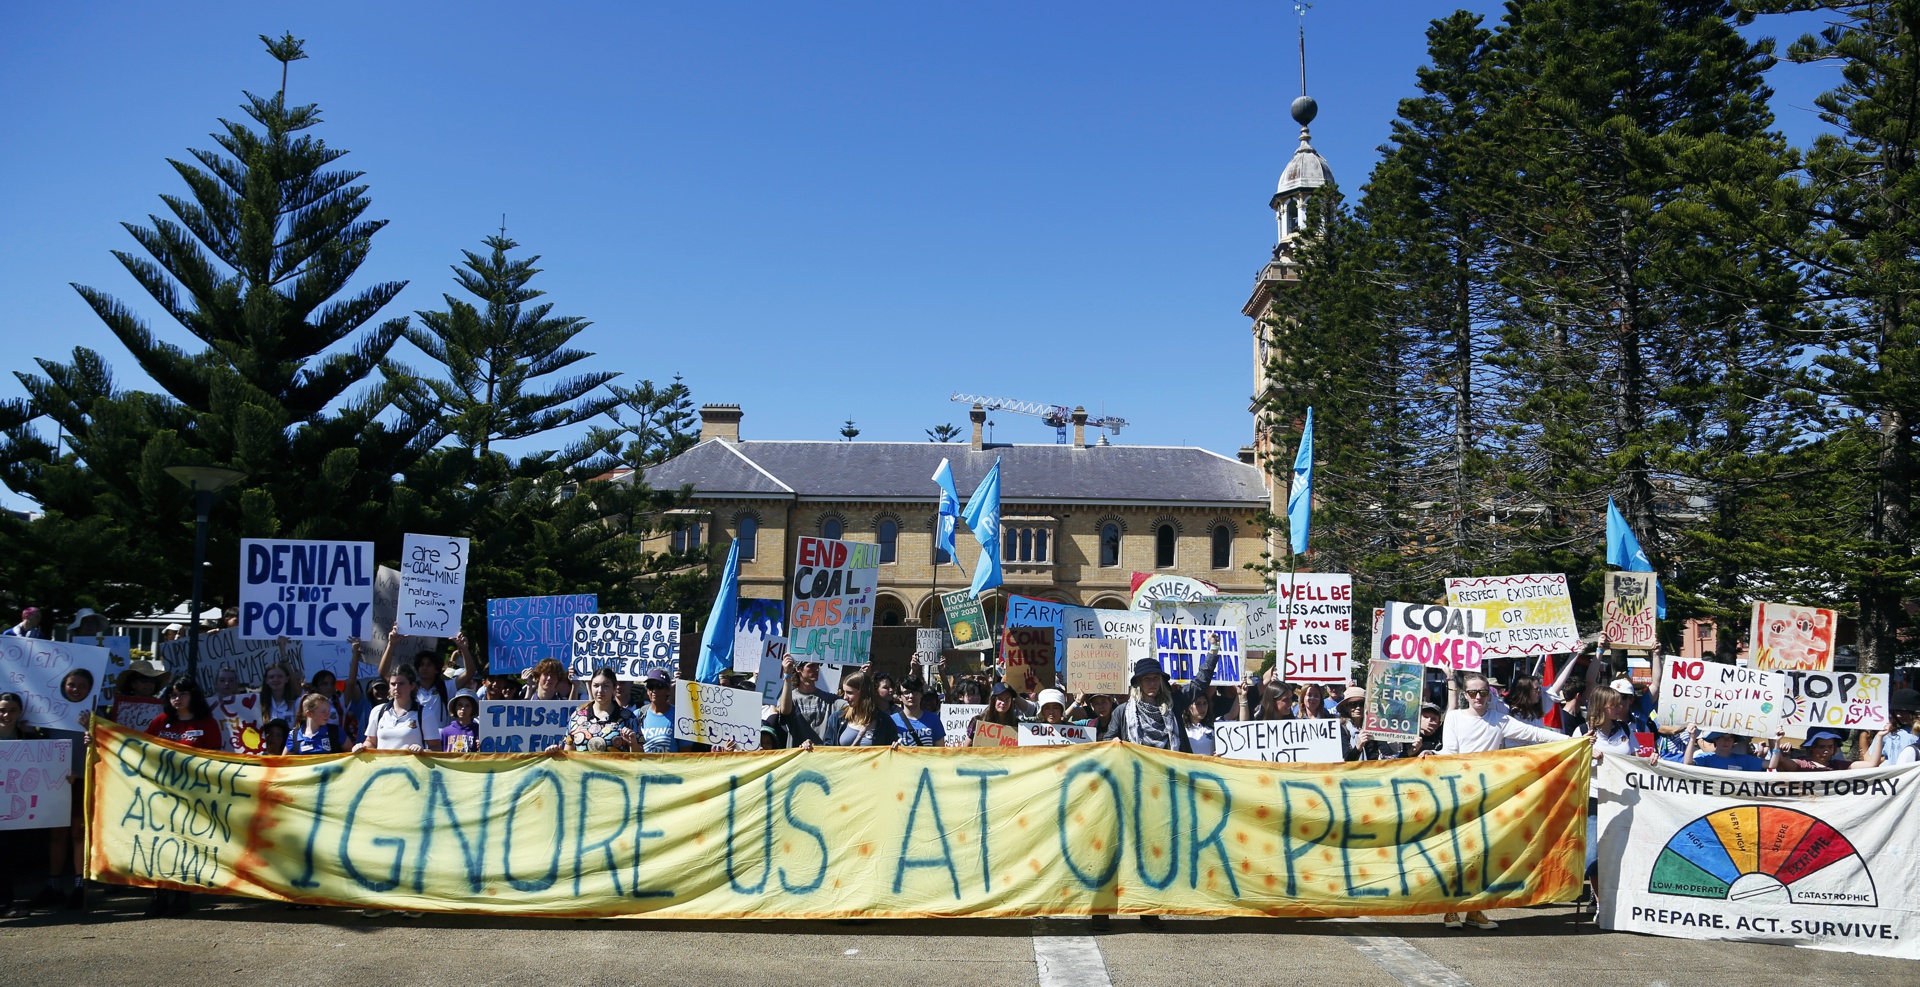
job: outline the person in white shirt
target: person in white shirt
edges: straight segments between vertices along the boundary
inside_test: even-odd
[[[1504,704],[1494,693],[1487,679],[1478,673],[1466,675],[1463,684],[1467,707],[1450,709],[1444,721],[1441,754],[1464,754],[1489,752],[1506,748],[1568,739],[1565,735],[1549,729],[1530,725],[1512,717]],[[1496,929],[1498,924],[1478,910],[1466,913],[1464,922],[1483,930]],[[1460,928],[1463,923],[1459,913],[1447,912],[1443,920],[1446,928]],[[1431,756],[1431,752],[1423,752],[1422,756]]]

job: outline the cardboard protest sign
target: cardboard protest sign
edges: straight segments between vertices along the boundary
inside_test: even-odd
[[[1657,577],[1652,572],[1607,572],[1602,617],[1602,633],[1613,648],[1651,649],[1657,647]]]
[[[1335,763],[1343,761],[1341,738],[1341,721],[1333,718],[1315,719],[1233,721],[1216,722],[1214,729],[1215,748],[1219,756],[1238,760],[1305,763]]]
[[[731,742],[731,749],[745,751],[758,750],[760,746],[761,705],[756,691],[677,679],[675,683],[674,734],[676,739],[716,747]]]
[[[1364,730],[1378,740],[1399,743],[1411,743],[1419,740],[1419,715],[1423,700],[1425,667],[1416,663],[1375,661],[1370,661],[1365,695]]]
[[[200,635],[196,679],[211,701],[218,694],[217,684],[221,671],[231,669],[242,688],[257,688],[262,681],[267,668],[284,661],[291,665],[296,676],[303,682],[308,678],[302,658],[303,642],[290,641],[284,648],[277,640],[244,639],[235,628],[224,628]],[[185,675],[189,662],[189,639],[183,638],[159,644],[158,654],[169,670],[178,675]],[[372,665],[363,665],[363,674],[371,674],[374,669]]]
[[[983,720],[975,726],[971,747],[1019,747],[1019,733],[1017,727]]]
[[[1911,851],[1920,766],[1823,773],[1730,772],[1608,755],[1595,771],[1599,801],[1597,916],[1601,928],[1677,938],[1761,942],[1920,960],[1920,912],[1911,907],[1911,890],[1920,879],[1920,855]]]
[[[804,536],[798,539],[789,622],[788,650],[796,659],[836,665],[860,665],[869,662],[880,553],[879,544],[841,541]]]
[[[580,700],[480,700],[476,722],[480,751],[495,753],[537,753],[564,741],[572,713],[583,704]]]
[[[1886,675],[1793,670],[1772,672],[1780,697],[1783,730],[1790,738],[1805,738],[1811,729],[1826,728],[1845,731],[1882,729],[1889,725],[1889,683]]]
[[[241,539],[238,635],[244,639],[309,638],[334,639],[369,638],[372,629],[371,613],[376,565],[373,542],[264,539]]]
[[[681,635],[681,615],[676,613],[595,613],[573,615],[570,676],[585,680],[601,667],[610,667],[621,681],[641,681],[650,670],[660,670],[671,676],[679,674]]]
[[[1374,658],[1389,661],[1412,662],[1427,666],[1466,671],[1480,671],[1484,654],[1483,645],[1486,613],[1481,609],[1389,602],[1382,608]]]
[[[1095,694],[1125,694],[1128,690],[1129,667],[1127,642],[1118,639],[1098,638],[1067,638],[1066,687],[1068,692]]]
[[[1584,739],[1474,755],[1327,766],[1203,758],[1120,743],[959,753],[833,747],[762,757],[517,756],[469,757],[335,755],[283,758],[266,770],[213,752],[192,751],[104,723],[92,733],[86,872],[95,881],[343,907],[401,908],[531,919],[626,915],[692,920],[817,916],[824,905],[803,888],[831,895],[833,913],[888,918],[1003,917],[1100,912],[1261,916],[1399,915],[1517,907],[1569,900],[1579,892],[1591,747]],[[198,799],[209,808],[197,829],[155,832],[170,807]],[[1355,843],[1353,886],[1386,893],[1355,895],[1344,878],[1340,845]],[[1892,871],[1887,886],[1904,892],[1920,874]],[[1871,772],[1848,772],[1848,789],[1871,789]],[[1203,879],[1187,880],[1197,852]],[[983,844],[995,868],[978,866]]]
[[[370,637],[364,639],[370,645],[366,653],[370,662],[375,662],[385,652],[391,630],[398,624],[401,587],[401,573],[395,568],[380,566],[375,573]],[[436,636],[419,635],[409,642],[419,650],[437,650],[443,638]],[[370,674],[374,669],[370,665],[365,671]]]
[[[776,648],[783,657],[786,650],[785,604],[783,600],[749,598],[742,597],[737,601],[732,667],[735,672],[757,673],[770,648]]]
[[[1772,738],[1781,726],[1782,706],[1780,686],[1773,673],[1744,667],[1669,656],[1665,661],[1656,703],[1656,724],[1665,727],[1681,727],[1691,722],[1705,731],[1725,731],[1748,737]]]
[[[1191,682],[1207,653],[1215,653],[1218,657],[1213,672],[1213,679],[1223,684],[1240,682],[1243,674],[1244,655],[1240,645],[1240,627],[1192,626],[1156,624],[1153,629],[1155,644],[1155,655],[1171,683]]]
[[[1055,681],[1055,634],[1051,628],[1009,626],[1003,630],[1002,671],[1004,681],[1017,692],[1030,692],[1051,687]]]
[[[1162,601],[1181,602],[1195,602],[1215,595],[1219,591],[1216,586],[1205,581],[1188,577],[1163,573],[1153,574],[1134,572],[1131,576],[1131,609],[1151,613],[1155,603]]]
[[[1248,651],[1275,651],[1278,647],[1277,631],[1281,612],[1274,594],[1218,594],[1212,600],[1223,605],[1237,604],[1244,609],[1239,621],[1244,624],[1243,648]],[[1204,620],[1198,623],[1223,624],[1233,621]]]
[[[352,643],[347,641],[308,640],[291,644],[288,650],[297,649],[301,667],[306,679],[310,679],[319,672],[326,671],[332,673],[337,681],[347,679],[352,663]],[[363,650],[361,675],[370,675],[377,671],[378,654]]]
[[[951,636],[954,649],[975,651],[993,650],[993,639],[982,608],[970,590],[961,590],[940,595],[940,602]]]
[[[48,729],[80,731],[80,714],[91,711],[98,702],[110,656],[107,649],[94,646],[7,635],[0,637],[0,691],[18,692],[25,703],[21,720],[26,725]],[[83,682],[86,689],[70,699],[63,686],[70,677],[78,690]]]
[[[402,634],[450,638],[459,632],[469,551],[469,539],[462,537],[427,535],[408,533],[404,535],[397,608],[397,627]]]
[[[1344,573],[1296,573],[1279,578],[1275,592],[1281,601],[1275,634],[1284,682],[1344,684],[1352,680],[1353,623],[1352,576]]]
[[[157,697],[142,697],[126,695],[116,697],[109,712],[109,718],[115,722],[134,730],[146,730],[153,720],[165,711],[165,703]]]
[[[523,674],[539,661],[550,658],[563,662],[572,662],[573,616],[598,612],[597,594],[499,598],[488,600],[488,670],[493,674]]]
[[[942,628],[934,627],[915,628],[915,641],[912,662],[916,665],[929,666],[939,663],[946,639],[946,633]]]
[[[1835,611],[1775,603],[1755,602],[1749,638],[1754,667],[1764,670],[1803,670],[1824,671],[1832,668],[1837,620]]]
[[[939,710],[946,739],[946,746],[965,746],[968,741],[967,729],[973,718],[983,713],[988,706],[981,704],[947,703],[943,702]]]
[[[1097,739],[1093,728],[1089,726],[1063,724],[1023,723],[1018,725],[1018,746],[1054,746],[1089,743]]]
[[[0,740],[0,830],[36,829],[69,826],[72,786],[68,780],[72,770],[72,740]]]
[[[1512,657],[1579,652],[1583,645],[1575,619],[1567,578],[1563,573],[1504,576],[1455,577],[1445,580],[1449,606],[1481,608],[1488,613],[1484,657]]]

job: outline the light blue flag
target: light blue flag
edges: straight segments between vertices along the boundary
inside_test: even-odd
[[[709,614],[702,638],[700,655],[696,671],[696,680],[702,683],[717,684],[721,682],[721,676],[732,669],[739,584],[739,540],[735,539],[731,544],[720,588]]]
[[[1653,572],[1654,568],[1622,514],[1610,496],[1608,507],[1606,542],[1608,564],[1624,571]],[[1658,617],[1664,619],[1666,615],[1664,585],[1656,583],[1656,608]]]
[[[956,526],[960,513],[960,502],[954,482],[949,460],[944,457],[932,478],[941,490],[935,534],[935,547],[945,551],[949,559],[957,559]]]
[[[1293,477],[1288,499],[1288,514],[1292,553],[1297,555],[1307,552],[1312,511],[1312,479],[1314,450],[1313,427],[1313,409],[1308,407],[1302,437],[1293,467]]]
[[[1001,522],[1000,487],[1000,458],[996,456],[996,462],[971,495],[961,516],[981,546],[981,558],[974,572],[970,589],[976,600],[984,590],[1002,585],[1000,557]]]

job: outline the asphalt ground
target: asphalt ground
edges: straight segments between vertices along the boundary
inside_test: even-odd
[[[1336,920],[1168,918],[1162,931],[1149,931],[1136,919],[1115,918],[1110,932],[1095,936],[1085,919],[876,921],[855,925],[815,921],[517,920],[507,917],[440,916],[363,918],[357,911],[292,911],[278,904],[200,895],[186,917],[145,919],[146,892],[94,890],[87,912],[52,911],[0,922],[0,985],[124,984],[429,985],[681,984],[864,987],[1116,987],[1309,984],[1348,987],[1647,987],[1895,984],[1920,970],[1904,961],[1775,945],[1693,941],[1601,932],[1566,905],[1497,912],[1500,930],[1444,930],[1436,917]]]

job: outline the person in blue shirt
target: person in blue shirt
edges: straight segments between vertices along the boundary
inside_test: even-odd
[[[37,607],[27,607],[21,613],[21,622],[0,632],[0,635],[39,639],[45,639],[49,636],[41,626],[43,611]]]
[[[1890,718],[1893,729],[1885,738],[1882,753],[1884,763],[1891,764],[1910,763],[1915,760],[1914,754],[1920,741],[1920,731],[1916,731],[1916,713],[1920,711],[1920,693],[1910,688],[1900,688],[1893,692],[1889,701]]]
[[[944,745],[946,734],[940,714],[925,710],[922,705],[927,692],[924,680],[918,673],[912,673],[905,678],[895,698],[896,704],[891,716],[902,744],[908,746],[939,747]]]
[[[647,702],[635,710],[642,742],[641,751],[647,753],[672,753],[687,750],[687,743],[676,739],[674,733],[674,688],[672,679],[660,668],[648,672],[643,681]]]
[[[1734,734],[1722,731],[1712,731],[1701,735],[1697,726],[1690,725],[1686,732],[1686,749],[1683,762],[1689,765],[1723,770],[1742,771],[1767,771],[1766,762],[1746,751],[1742,738]],[[1699,754],[1697,739],[1703,739],[1714,746],[1714,752],[1710,754]]]

